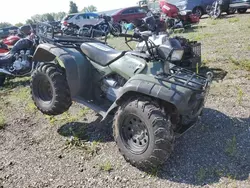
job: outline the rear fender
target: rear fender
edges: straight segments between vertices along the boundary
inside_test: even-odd
[[[58,64],[66,70],[67,81],[71,91],[71,97],[73,98],[77,96],[85,96],[88,90],[87,86],[89,86],[89,85],[88,81],[91,79],[91,75],[90,70],[91,65],[84,55],[77,50],[73,48],[61,48],[51,44],[40,44],[37,48],[34,54],[33,59],[34,61],[39,62],[53,62]]]

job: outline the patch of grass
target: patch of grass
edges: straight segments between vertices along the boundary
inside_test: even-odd
[[[240,21],[240,19],[238,18],[230,18],[228,19],[229,23],[235,23]]]
[[[78,138],[76,137],[72,137],[66,140],[66,146],[71,147],[82,147],[83,145],[82,141]]]
[[[100,170],[107,172],[111,172],[113,170],[112,163],[111,165],[110,161],[106,162],[105,163],[100,165]]]
[[[247,59],[237,60],[234,58],[230,56],[229,58],[229,62],[235,65],[240,68],[245,70],[250,71],[250,60]]]
[[[6,121],[5,118],[3,114],[0,114],[0,130],[4,129],[6,125]]]
[[[155,167],[157,168],[153,168],[149,171],[146,173],[151,177],[157,177],[159,173],[159,168]]]
[[[237,100],[239,105],[241,105],[243,100],[244,93],[242,89],[238,86],[237,85],[238,95]]]
[[[207,38],[210,38],[214,36],[214,34],[210,33],[202,33],[196,32],[198,33],[189,33],[187,36],[188,38],[192,40],[199,41],[203,40]]]
[[[215,19],[214,18],[211,22],[211,25],[217,25],[219,21]]]
[[[197,173],[197,178],[198,182],[203,182],[205,180],[207,172],[204,168],[200,168],[198,172]]]
[[[233,136],[232,140],[229,140],[226,147],[225,151],[228,155],[233,157],[234,156],[236,155],[237,149],[237,147],[236,149],[237,145],[236,136]]]
[[[33,112],[37,109],[33,101],[29,101],[27,105],[26,110],[29,112]]]
[[[85,117],[90,110],[90,109],[86,107],[81,109],[80,109],[78,113],[74,115],[69,113],[68,111],[59,116],[46,116],[46,117],[52,125],[54,125],[58,123],[63,124],[69,123],[71,122],[75,122],[84,117]]]

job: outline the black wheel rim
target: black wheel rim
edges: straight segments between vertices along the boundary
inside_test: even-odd
[[[126,148],[130,150],[133,154],[139,155],[143,153],[147,150],[149,143],[149,133],[147,128],[144,122],[138,117],[132,114],[128,115],[127,115],[122,124],[122,126],[120,130],[120,134]]]
[[[202,15],[202,11],[201,10],[197,8],[195,11],[195,14],[199,17],[203,16]]]
[[[38,92],[37,92],[39,99],[47,103],[50,103],[51,102],[53,98],[53,94],[52,89],[50,82],[46,79],[40,79],[38,85]]]

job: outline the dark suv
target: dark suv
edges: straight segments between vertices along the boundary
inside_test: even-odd
[[[127,23],[135,21],[136,19],[140,19],[146,17],[147,12],[146,9],[139,7],[131,7],[127,8],[121,9],[112,14],[113,21],[118,23],[125,22]]]
[[[8,37],[11,32],[13,32],[13,33],[17,31],[18,29],[18,27],[12,26],[10,27],[0,28],[0,39],[2,39]]]

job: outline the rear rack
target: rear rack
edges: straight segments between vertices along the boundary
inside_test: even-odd
[[[204,76],[195,73],[189,70],[179,67],[176,66],[170,69],[171,74],[160,74],[156,76],[156,79],[163,81],[180,86],[186,88],[190,89],[194,91],[199,91],[201,92],[206,90],[210,85],[212,81],[213,75],[213,73],[212,72],[208,72],[205,78]]]
[[[36,28],[37,36],[39,36],[41,42],[44,43],[49,43],[65,47],[74,48],[78,47],[83,43],[89,42],[106,43],[97,39],[92,37],[76,36],[64,35],[63,32],[55,32],[55,30],[53,26],[47,23],[43,23],[39,22]]]

